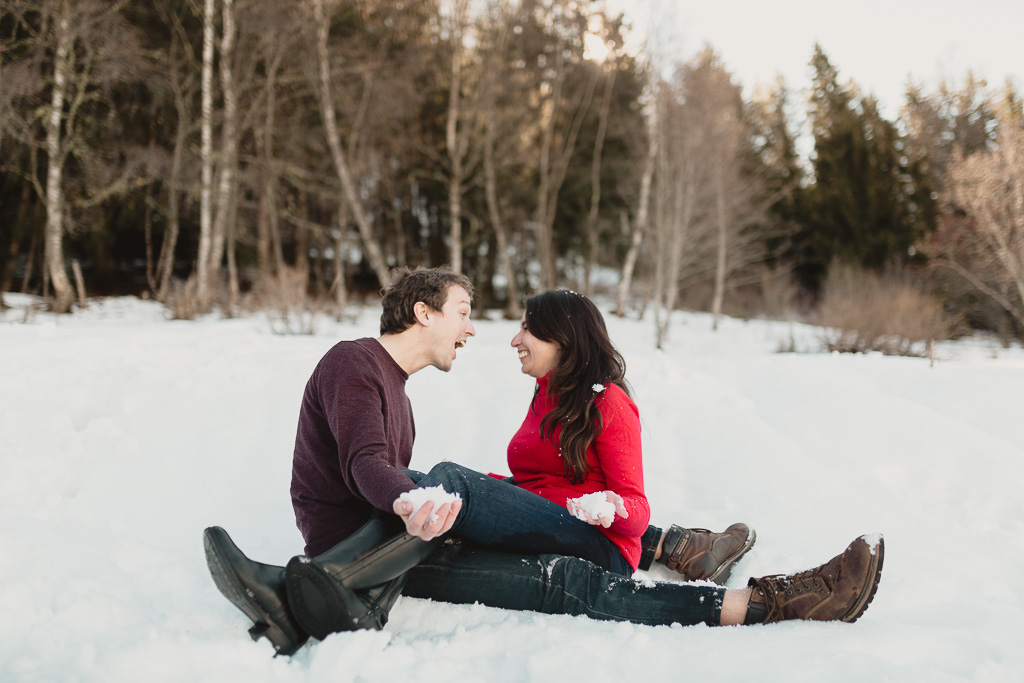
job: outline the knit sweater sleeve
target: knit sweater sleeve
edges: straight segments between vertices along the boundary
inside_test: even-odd
[[[389,449],[389,438],[394,439],[396,435],[388,433],[388,414],[409,407],[395,404],[399,401],[395,391],[390,391],[384,379],[377,373],[372,371],[374,364],[368,363],[359,367],[349,367],[342,382],[330,381],[320,383],[321,401],[327,422],[337,444],[337,456],[342,479],[351,492],[379,509],[390,512],[394,501],[402,493],[417,487],[399,467],[406,467],[408,463],[394,462],[393,447]],[[402,391],[400,399],[408,402]]]
[[[617,386],[611,385],[605,391],[598,404],[603,420],[603,429],[594,444],[594,450],[605,479],[607,489],[613,491],[622,497],[628,516],[624,518],[617,515],[610,528],[626,536],[639,537],[646,531],[650,518],[650,508],[644,489],[640,425],[638,409],[631,399]]]

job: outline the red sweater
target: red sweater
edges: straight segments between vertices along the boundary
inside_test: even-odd
[[[567,507],[567,500],[591,493],[610,490],[621,496],[629,515],[626,519],[617,515],[609,528],[598,527],[619,549],[622,555],[635,570],[638,564],[641,552],[640,538],[647,529],[650,517],[649,505],[644,491],[639,414],[637,407],[621,388],[611,384],[596,398],[598,408],[603,418],[603,428],[600,435],[588,448],[587,459],[591,469],[582,485],[572,484],[565,476],[564,465],[558,445],[561,428],[557,426],[552,436],[555,443],[541,437],[540,424],[543,417],[555,407],[554,397],[548,393],[548,376],[538,380],[539,392],[521,427],[513,437],[508,448],[508,465],[517,485],[563,507]]]

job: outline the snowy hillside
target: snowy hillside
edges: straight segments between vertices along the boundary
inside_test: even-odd
[[[1024,352],[974,340],[941,345],[934,368],[927,360],[818,353],[816,330],[802,325],[728,320],[715,334],[706,315],[677,313],[666,351],[653,350],[653,322],[607,318],[613,338],[623,352],[643,423],[646,481],[655,523],[719,528],[744,520],[758,531],[758,544],[733,572],[732,585],[741,587],[748,576],[803,569],[824,562],[860,533],[884,532],[887,553],[880,588],[871,607],[857,624],[790,623],[750,628],[648,627],[401,599],[385,631],[337,635],[307,646],[291,659],[273,658],[270,644],[249,640],[246,619],[217,592],[204,564],[202,528],[221,524],[254,559],[283,564],[303,546],[289,504],[290,457],[301,390],[318,359],[337,339],[376,336],[378,309],[364,309],[355,323],[320,322],[315,336],[277,336],[263,318],[167,322],[157,304],[126,298],[93,303],[88,310],[58,318],[39,313],[23,325],[19,308],[0,315],[0,657],[0,681],[387,681],[391,682],[712,680],[717,681],[1019,681],[1024,667],[1024,493]],[[447,458],[485,471],[504,471],[505,444],[523,418],[532,389],[509,344],[517,323],[483,319],[449,375],[427,368],[408,381],[417,423],[417,469]],[[792,335],[799,353],[779,354]],[[24,306],[27,298],[5,294],[8,304]]]

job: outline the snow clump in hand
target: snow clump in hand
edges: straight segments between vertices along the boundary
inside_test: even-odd
[[[616,505],[609,501],[605,492],[596,492],[567,500],[567,508],[572,515],[578,519],[588,522],[603,517],[613,520],[616,514]]]
[[[434,502],[434,507],[430,517],[429,522],[433,522],[437,520],[438,516],[435,511],[442,505],[446,503],[453,503],[461,500],[461,496],[457,493],[449,493],[444,490],[443,486],[439,485],[432,487],[418,488],[401,494],[398,499],[404,503],[409,502],[412,506],[412,511],[410,517],[415,515],[419,510],[422,505],[429,501]]]

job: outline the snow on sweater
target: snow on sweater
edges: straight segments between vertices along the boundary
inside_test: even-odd
[[[610,490],[622,496],[628,518],[617,516],[609,528],[598,527],[619,549],[623,556],[633,568],[637,567],[641,552],[640,537],[647,529],[650,517],[649,505],[644,492],[640,428],[638,408],[622,389],[612,383],[595,399],[603,420],[603,430],[587,450],[587,458],[590,468],[586,481],[576,486],[567,479],[558,444],[561,426],[555,428],[552,441],[541,437],[540,422],[555,406],[554,398],[548,391],[548,376],[537,380],[539,391],[520,428],[513,437],[508,448],[508,465],[517,485],[565,508],[568,499],[599,491]]]

